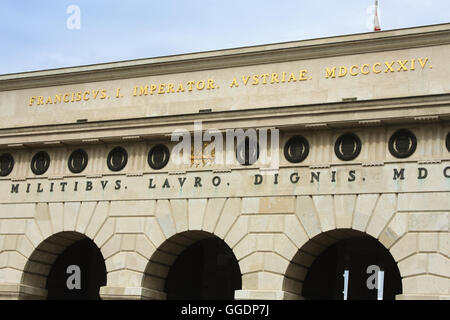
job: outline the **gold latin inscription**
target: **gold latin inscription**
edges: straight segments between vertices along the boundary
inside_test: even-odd
[[[296,72],[287,72],[277,73],[275,72],[259,74],[249,75],[241,75],[243,76],[233,78],[229,86],[231,88],[236,88],[242,86],[240,85],[246,86],[250,84],[253,86],[261,85],[289,83],[294,83],[292,82],[311,80],[312,78],[308,76],[308,69],[303,69]]]
[[[369,75],[370,73],[379,74],[383,73],[386,74],[401,72],[416,71],[416,61],[421,65],[421,70],[425,69],[429,62],[429,58],[428,57],[422,58],[404,59],[380,62],[371,63],[367,63],[360,65],[343,66],[325,67],[325,79],[334,78],[342,78],[348,75],[352,76],[365,75]]]
[[[133,89],[132,94],[134,97],[143,96],[152,96],[156,94],[161,95],[175,93],[191,92],[195,91],[212,90],[216,89],[217,85],[213,79],[208,79],[206,80],[200,80],[198,81],[192,80],[182,83],[167,83],[149,84],[141,86],[135,86]]]
[[[106,89],[101,89],[99,90],[91,90],[74,92],[66,93],[61,93],[49,96],[30,96],[29,101],[29,106],[37,105],[38,106],[51,104],[52,105],[60,104],[64,103],[65,104],[75,102],[94,100],[100,99],[102,100],[108,98],[106,91]]]
[[[120,99],[126,96],[140,97],[147,96],[156,96],[178,94],[186,94],[194,92],[202,92],[215,91],[220,88],[219,84],[214,79],[208,78],[206,79],[193,79],[188,81],[176,82],[145,83],[136,85],[131,89],[116,88],[109,91],[103,88],[97,89],[63,92],[48,95],[34,95],[29,97],[28,103],[29,107],[36,106],[61,105],[81,102],[86,103],[90,101],[110,99]],[[376,75],[388,75],[394,73],[399,73],[419,71],[432,67],[429,57],[422,57],[418,58],[410,58],[371,62],[360,64],[355,64],[328,66],[324,66],[322,76],[326,79],[335,79],[351,77],[366,76],[371,74]],[[250,74],[236,74],[225,86],[230,89],[245,87],[250,88],[256,86],[288,85],[300,85],[300,83],[313,79],[314,74],[306,68],[300,68],[296,70],[287,70],[280,72],[269,72]]]

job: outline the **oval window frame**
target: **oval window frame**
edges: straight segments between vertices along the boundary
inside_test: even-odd
[[[394,132],[390,137],[388,145],[390,153],[396,158],[402,159],[407,158],[414,154],[416,150],[417,146],[417,139],[414,133],[411,131],[407,129],[399,129]],[[410,150],[406,153],[403,154],[398,152],[394,147],[394,144],[396,139],[400,134],[404,134],[408,135],[411,140],[412,144]]]
[[[147,161],[150,167],[155,170],[159,170],[164,168],[167,164],[169,161],[170,157],[170,153],[169,149],[166,145],[162,144],[157,144],[151,148],[148,154]],[[155,152],[159,150],[157,149],[161,149],[161,151],[165,154],[165,158],[162,163],[158,164],[156,164],[152,161],[152,157]]]
[[[304,161],[308,156],[309,154],[310,146],[308,141],[305,137],[300,135],[295,135],[297,136],[292,136],[286,143],[284,147],[284,155],[287,161],[291,163],[300,163]],[[296,159],[293,158],[289,153],[290,146],[294,141],[298,141],[304,145],[304,151],[300,158]]]
[[[14,161],[14,157],[8,152],[6,152],[0,155],[0,163],[5,159],[3,158],[7,157],[10,163],[10,167],[5,171],[2,171],[0,166],[0,175],[1,177],[5,177],[9,175],[12,171],[14,167],[15,162]]]
[[[259,144],[260,143],[256,142],[256,160],[252,163],[249,162],[250,158],[250,155],[248,159],[242,159],[241,157],[240,150],[242,149],[242,145],[244,144],[244,148],[248,140],[249,145],[250,147],[250,142],[249,137],[245,137],[244,141],[241,142],[236,148],[236,159],[240,165],[246,166],[253,165],[259,160],[259,156],[260,152],[259,148]],[[246,156],[245,154],[244,157]]]
[[[336,141],[334,146],[334,150],[336,155],[340,160],[345,161],[350,161],[356,159],[359,155],[361,151],[362,147],[362,144],[360,138],[356,134],[351,132],[347,132],[339,136]],[[341,154],[340,146],[342,142],[343,138],[351,137],[356,143],[356,148],[355,152],[351,155],[346,155],[342,153]]]
[[[108,153],[107,162],[108,169],[114,172],[118,172],[122,170],[126,167],[128,160],[128,154],[125,148],[119,146],[114,148]],[[115,152],[119,152],[123,154],[123,161],[119,166],[115,167],[111,161],[111,160]]]
[[[83,149],[75,149],[70,155],[68,161],[68,167],[71,172],[75,174],[78,174],[84,171],[87,166],[88,162],[88,156],[87,152]],[[85,163],[80,167],[82,168],[74,168],[74,166],[72,164],[72,160],[73,156],[77,153],[80,153],[85,160]]]
[[[33,157],[30,165],[31,167],[32,172],[36,175],[41,175],[47,172],[48,168],[49,170],[51,160],[49,154],[45,151],[38,151]],[[39,157],[43,156],[47,161],[47,165],[43,168],[40,171],[35,165],[35,164]]]

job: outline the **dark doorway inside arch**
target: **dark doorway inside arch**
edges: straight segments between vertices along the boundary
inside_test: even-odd
[[[242,283],[240,269],[237,261],[232,251],[224,241],[218,238],[208,238],[210,239],[201,240],[191,245],[182,252],[171,267],[165,285],[165,291],[169,300],[183,300],[187,299],[200,300],[230,300],[234,299],[234,291],[241,289]]]
[[[349,270],[348,291],[347,300],[377,300],[377,289],[369,289],[367,282],[370,276],[375,276],[375,271],[366,272],[369,266],[378,266],[384,274],[383,300],[394,300],[397,294],[401,294],[402,286],[400,273],[396,263],[387,249],[377,240],[369,236],[362,236],[338,241],[320,254],[315,260],[310,267],[304,282],[302,296],[309,300],[343,300],[344,280],[344,270]]]
[[[106,285],[106,268],[103,257],[99,249],[92,240],[86,238],[76,242],[63,251],[56,260],[48,276],[47,282],[48,300],[100,300],[99,291],[100,287]],[[77,284],[77,272],[79,275],[79,290]],[[79,267],[79,274],[76,269]],[[76,267],[68,268],[71,266],[78,266]]]

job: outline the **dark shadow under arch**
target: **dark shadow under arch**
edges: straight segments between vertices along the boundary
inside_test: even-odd
[[[99,291],[100,287],[106,285],[106,266],[102,255],[99,249],[91,239],[85,238],[74,243],[58,256],[48,276],[47,283],[48,296],[47,299],[52,300],[100,300]],[[68,289],[67,280],[69,276],[74,275],[74,271],[69,275],[67,271],[69,266],[77,265],[81,270],[80,279],[80,289]]]
[[[84,235],[76,232],[62,232],[51,236],[45,240],[35,249],[25,267],[22,279],[22,285],[40,289],[40,296],[25,296],[24,299],[33,299],[80,300],[100,299],[99,294],[99,287],[106,285],[106,268],[104,259],[99,249],[93,241]],[[79,266],[79,270],[81,289],[74,288],[70,291],[67,285],[67,279],[75,273],[72,272],[68,273],[68,267],[73,265]]]
[[[367,279],[375,273],[367,273],[367,268],[372,265],[379,266],[385,275],[383,300],[394,300],[396,295],[401,294],[402,290],[401,276],[397,264],[388,250],[376,239],[365,233],[349,229],[339,229],[320,234],[310,240],[299,250],[287,269],[284,286],[286,290],[301,296],[308,300],[343,300],[344,275],[344,270],[349,270],[348,295],[348,300],[377,300],[377,290],[367,288]]]
[[[223,240],[212,234],[201,231],[188,231],[176,235],[165,241],[153,255],[148,264],[144,281],[144,286],[152,288],[152,284],[157,286],[159,291],[164,291],[168,300],[230,300],[234,299],[235,290],[240,290],[242,286],[242,278],[238,262],[231,249]],[[161,269],[166,271],[161,273]]]

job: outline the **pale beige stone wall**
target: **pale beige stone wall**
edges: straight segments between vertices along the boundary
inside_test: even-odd
[[[160,137],[156,140],[129,142],[98,142],[86,145],[78,143],[74,146],[66,146],[61,143],[49,148],[44,144],[31,148],[26,147],[6,149],[15,159],[14,169],[9,176],[0,178],[1,207],[8,204],[49,202],[54,203],[69,201],[117,201],[126,207],[122,200],[146,200],[137,210],[144,210],[148,206],[155,206],[154,199],[238,197],[244,196],[255,197],[276,195],[283,196],[306,194],[325,195],[329,194],[435,192],[448,191],[448,181],[443,172],[450,164],[449,153],[445,146],[445,139],[448,132],[447,122],[431,122],[376,127],[338,128],[330,130],[316,130],[280,131],[279,150],[273,150],[280,158],[279,185],[273,186],[273,175],[265,176],[262,185],[254,185],[254,174],[263,174],[267,165],[257,161],[254,165],[243,167],[236,161],[230,164],[219,164],[209,163],[204,165],[176,164],[171,160],[163,170],[152,170],[147,162],[148,151],[156,144],[165,143],[171,151],[175,144],[168,138]],[[414,154],[405,159],[397,159],[389,153],[388,142],[390,137],[397,129],[407,128],[417,136],[417,148]],[[351,161],[342,161],[334,154],[334,142],[344,132],[353,132],[360,137],[362,145],[360,156]],[[306,160],[296,166],[284,158],[283,149],[288,139],[297,134],[303,135],[310,143],[310,153]],[[117,146],[123,146],[128,151],[128,164],[120,173],[111,172],[106,165],[107,153]],[[67,161],[70,153],[81,147],[89,154],[89,161],[85,171],[79,174],[69,172]],[[31,171],[30,164],[33,155],[42,150],[48,151],[51,161],[48,171],[43,176],[37,176]],[[425,207],[430,197],[412,202],[401,197],[402,202],[409,203],[412,208]],[[357,215],[352,225],[359,230],[366,221],[367,213]],[[3,211],[9,217],[15,214],[24,218],[23,213],[12,206],[6,206]],[[330,197],[317,198],[315,205],[325,208],[330,206]],[[339,227],[350,227],[348,218],[338,216],[335,221]],[[321,172],[320,183],[310,184],[311,172]],[[427,179],[417,180],[419,166],[428,170]],[[405,169],[405,180],[393,179],[395,170]],[[289,175],[298,171],[300,181],[293,185],[289,180]],[[347,182],[349,170],[354,170],[357,178],[355,182]],[[216,175],[223,181],[217,188],[212,185],[212,179]],[[194,188],[195,177],[202,178],[202,188]],[[353,198],[337,198],[336,206],[344,206],[344,202]],[[93,191],[85,192],[87,180],[93,183]],[[153,178],[156,188],[149,190],[149,178]],[[167,177],[172,188],[161,188]],[[180,188],[178,178],[186,178],[184,188]],[[116,180],[121,180],[121,190],[114,190]],[[336,183],[331,182],[331,171],[336,171]],[[19,192],[12,192],[12,185],[20,185]],[[61,191],[60,183],[67,183],[65,192]],[[108,184],[104,190],[100,182],[107,180]],[[66,226],[72,225],[74,221],[66,221]],[[247,126],[255,126],[254,122],[247,122]],[[444,200],[443,205],[450,205],[449,200]],[[38,192],[38,183],[42,188],[43,192]],[[73,190],[78,181],[77,191]],[[30,191],[25,192],[29,183]],[[53,192],[49,192],[53,183]],[[268,155],[273,154],[269,148]]]
[[[86,173],[75,175],[68,172],[66,158],[72,148],[60,147],[48,149],[53,160],[49,171],[41,178],[33,175],[29,167],[34,150],[10,150],[17,160],[12,175],[0,180],[3,197],[0,206],[0,290],[2,298],[41,298],[46,296],[45,283],[52,261],[73,241],[85,236],[93,240],[104,256],[108,273],[106,287],[101,289],[103,298],[165,299],[163,288],[169,267],[184,248],[194,240],[214,235],[226,241],[236,256],[242,273],[242,288],[234,296],[239,299],[301,299],[302,283],[312,262],[326,248],[352,230],[363,232],[379,240],[391,253],[401,272],[404,293],[398,299],[440,299],[449,297],[449,227],[450,201],[448,180],[442,172],[448,165],[448,152],[445,148],[446,124],[418,124],[413,130],[418,140],[418,147],[413,156],[404,160],[394,159],[387,149],[387,139],[397,129],[410,125],[356,129],[364,145],[359,157],[347,163],[335,159],[332,151],[333,141],[340,133],[355,130],[340,129],[335,133],[329,130],[301,131],[309,140],[311,146],[310,157],[296,168],[283,159],[282,148],[292,133],[283,132],[279,150],[281,160],[280,183],[275,186],[270,176],[265,176],[266,182],[261,188],[254,185],[253,175],[262,172],[256,164],[247,169],[237,165],[221,175],[223,179],[232,183],[233,187],[218,190],[206,185],[200,191],[190,186],[183,195],[178,188],[167,190],[158,189],[148,195],[148,177],[189,177],[201,176],[206,181],[217,174],[214,167],[196,168],[170,165],[159,173],[150,170],[146,162],[146,153],[155,142],[134,142],[86,146],[91,160]],[[55,193],[35,191],[37,183],[45,184],[76,181],[81,183],[90,180],[98,184],[92,193],[80,192]],[[115,145],[124,145],[129,153],[129,163],[123,173],[111,174],[106,167],[105,155]],[[99,184],[102,179],[113,185],[115,179],[121,179],[130,188],[116,193],[102,191]],[[349,169],[356,170],[360,179],[365,174],[367,181],[358,180],[352,185],[346,180]],[[303,176],[298,188],[288,181],[289,174],[296,170]],[[393,168],[406,168],[404,181],[393,181]],[[321,184],[310,184],[310,171],[322,171]],[[329,170],[344,172],[337,184],[330,184]],[[430,175],[422,182],[417,179],[417,167],[426,167]],[[22,184],[18,195],[11,192],[11,184]],[[25,192],[27,182],[35,188],[29,193]]]
[[[236,298],[265,298],[270,299],[301,298],[302,283],[314,258],[338,239],[345,238],[348,229],[359,230],[377,238],[391,253],[398,265],[402,277],[403,293],[399,298],[449,298],[449,209],[443,211],[439,201],[428,202],[428,210],[411,211],[398,194],[371,195],[319,196],[173,200],[158,200],[154,206],[147,206],[139,200],[128,203],[126,212],[118,210],[123,202],[91,202],[55,204],[16,205],[16,208],[30,213],[29,217],[0,219],[0,280],[3,299],[9,296],[45,297],[45,282],[52,263],[63,249],[84,235],[91,238],[101,250],[107,267],[107,286],[100,291],[105,298],[166,298],[163,289],[169,267],[185,247],[197,240],[215,235],[224,240],[232,249],[238,261],[242,274],[242,290],[236,292]],[[410,202],[427,195],[408,193]],[[357,221],[363,211],[369,217],[362,223]],[[441,201],[450,196],[449,192],[440,194]],[[339,228],[338,221],[349,221]]]

